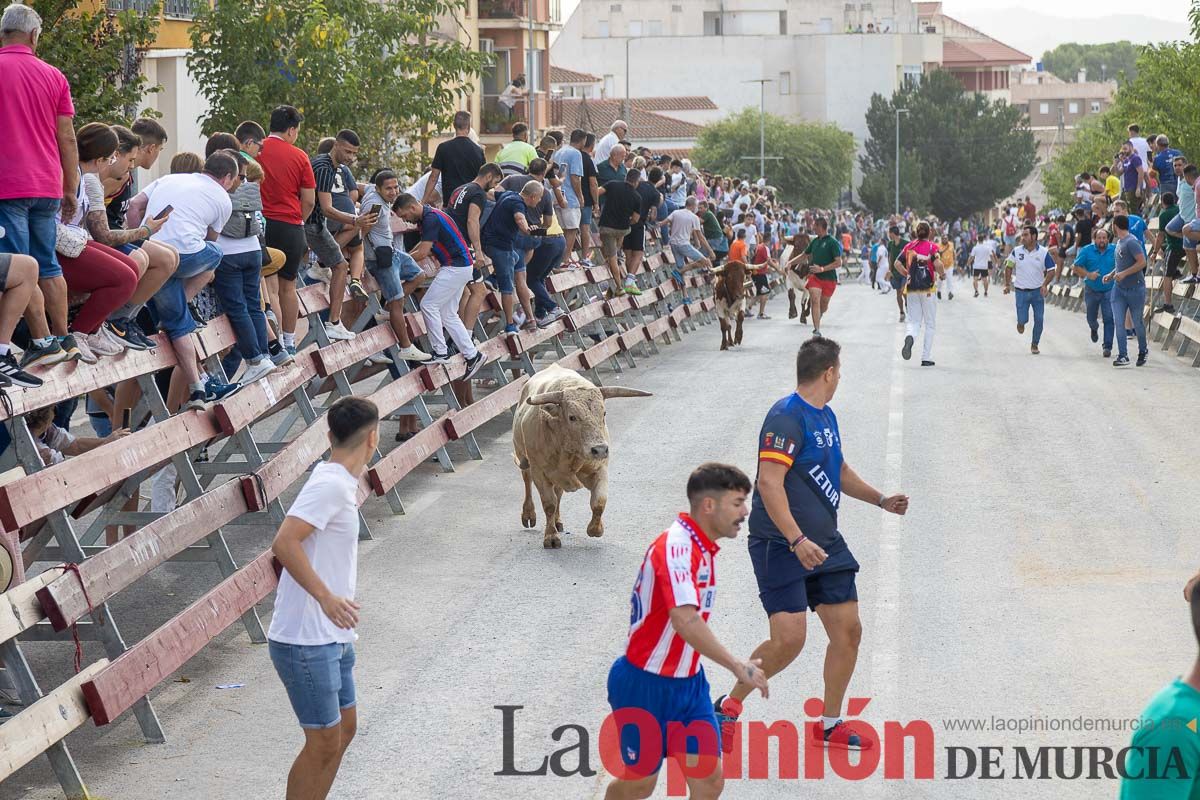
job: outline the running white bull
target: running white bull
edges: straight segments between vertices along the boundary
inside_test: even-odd
[[[536,485],[546,519],[543,545],[547,548],[560,548],[563,529],[560,512],[562,494],[584,488],[589,490],[592,515],[586,534],[593,537],[603,536],[602,516],[607,500],[607,471],[609,451],[609,437],[605,420],[605,402],[606,398],[651,396],[648,392],[622,387],[597,387],[576,372],[557,365],[552,365],[533,376],[524,387],[514,416],[513,431],[514,459],[522,474],[524,491],[521,520],[524,527],[531,528],[538,524],[530,485]]]

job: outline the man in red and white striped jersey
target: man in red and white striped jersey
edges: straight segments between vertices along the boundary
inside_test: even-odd
[[[759,661],[738,660],[722,646],[708,626],[716,591],[715,557],[719,549],[716,540],[735,537],[748,514],[746,499],[752,486],[747,476],[736,467],[708,462],[692,472],[687,485],[690,513],[683,513],[648,547],[631,597],[631,622],[626,653],[614,662],[608,680],[608,695],[620,733],[621,759],[627,768],[608,786],[606,800],[647,797],[652,793],[664,757],[699,756],[701,760],[686,771],[690,798],[717,798],[723,789],[719,732],[706,678],[699,659],[703,655],[730,670],[738,680],[755,686],[766,698],[768,686]]]

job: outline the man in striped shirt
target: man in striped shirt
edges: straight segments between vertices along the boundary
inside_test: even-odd
[[[608,695],[620,733],[621,758],[626,767],[607,788],[606,800],[650,797],[664,757],[698,756],[697,762],[685,764],[690,797],[717,798],[723,789],[719,731],[700,657],[705,656],[730,670],[738,680],[767,694],[767,681],[758,660],[738,660],[723,647],[708,626],[716,591],[715,557],[719,549],[716,540],[735,537],[748,513],[746,500],[752,486],[747,476],[736,467],[707,462],[694,470],[687,483],[690,513],[681,513],[667,531],[658,536],[647,550],[631,596],[631,622],[626,653],[614,662],[608,680]],[[647,714],[654,719],[658,730],[635,722]]]

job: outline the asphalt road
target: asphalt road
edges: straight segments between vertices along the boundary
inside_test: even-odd
[[[1180,588],[1197,566],[1194,425],[1188,414],[1200,393],[1200,375],[1156,350],[1147,369],[1114,370],[1090,342],[1081,316],[1050,308],[1040,357],[1016,331],[1010,297],[971,298],[969,290],[940,305],[934,369],[902,361],[894,300],[849,284],[839,290],[822,332],[843,344],[843,380],[835,401],[848,463],[879,488],[911,495],[911,512],[901,520],[849,499],[842,506],[841,527],[862,567],[858,582],[865,633],[850,696],[871,699],[861,717],[882,729],[884,722],[927,721],[934,745],[934,780],[914,780],[912,747],[904,760],[906,780],[882,779],[882,766],[868,779],[779,780],[773,747],[769,779],[729,781],[726,797],[1113,798],[1118,783],[1108,780],[1013,780],[1016,748],[1122,746],[1130,737],[1129,722],[1162,685],[1188,668],[1196,650]],[[540,531],[520,527],[521,480],[509,456],[507,414],[480,432],[486,458],[445,476],[428,467],[400,485],[409,514],[392,518],[381,501],[367,505],[377,539],[361,548],[359,587],[363,606],[357,672],[361,726],[333,790],[334,798],[595,798],[607,780],[598,755],[607,670],[624,645],[630,587],[647,544],[684,506],[683,486],[690,469],[704,460],[728,460],[753,473],[756,437],[768,406],[793,389],[793,354],[810,329],[786,318],[785,298],[771,302],[772,320],[748,322],[744,347],[720,353],[717,326],[706,327],[615,380],[654,392],[653,398],[611,400],[612,461],[605,537],[588,539],[586,496],[568,496],[562,518],[570,531],[560,551],[543,551]],[[284,778],[301,738],[264,647],[252,646],[236,625],[159,690],[154,699],[168,737],[166,745],[143,745],[130,717],[100,733],[90,726],[68,740],[93,791],[102,799],[281,797]],[[733,651],[747,655],[767,632],[743,538],[722,548],[714,631]],[[805,651],[787,672],[772,681],[772,699],[751,698],[744,720],[804,722],[804,700],[820,695],[824,633],[814,625]],[[551,753],[578,743],[577,728],[551,734],[565,724],[586,728],[591,776],[497,776],[506,758],[502,714],[495,706],[517,706],[512,741],[514,767],[532,771]],[[949,747],[993,747],[1003,780],[946,779]],[[59,797],[43,758],[0,787],[0,797]],[[147,593],[119,601],[133,634],[164,618]],[[205,588],[191,573],[170,565],[155,572],[159,588],[192,597]],[[262,550],[271,531],[236,528],[230,538],[240,559]],[[60,645],[28,645],[34,662],[69,662]],[[1021,723],[1059,728],[1064,720],[1081,730],[997,730]],[[715,695],[731,682],[720,667],[708,668]],[[580,764],[575,750],[560,759],[568,771]]]

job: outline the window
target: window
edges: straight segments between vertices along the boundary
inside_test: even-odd
[[[612,97],[614,93],[615,83],[614,75],[610,74],[605,74],[603,77],[603,96],[607,98]]]
[[[1092,113],[1099,113],[1101,110],[1101,102],[1093,100],[1090,104],[1090,109]]]
[[[482,82],[484,95],[499,95],[507,85],[511,77],[510,66],[510,50],[499,50],[494,53],[493,61],[489,66],[485,67],[482,73]]]
[[[722,36],[722,14],[719,12],[704,12],[704,35],[709,36]]]
[[[833,19],[830,17],[823,17],[818,20],[817,33],[822,34],[829,34],[833,32]]]
[[[672,13],[682,13],[684,7],[680,4],[673,4],[671,10]]]
[[[597,23],[597,36],[601,38],[607,38],[610,36],[609,25],[609,20],[599,20]]]
[[[902,81],[905,86],[915,86],[920,85],[923,74],[923,70],[921,65],[903,65]]]
[[[610,4],[610,13],[622,13],[622,8],[621,4],[617,3],[618,4]]]
[[[779,94],[782,96],[791,94],[791,86],[790,84],[791,76],[790,72],[779,72],[778,78]]]
[[[661,20],[651,20],[647,22],[647,36],[663,36],[663,24]]]
[[[787,11],[782,9],[779,13],[779,35],[787,35]]]
[[[1050,107],[1048,102],[1039,102],[1039,114],[1046,115],[1050,113]]]
[[[532,49],[526,51],[526,62],[525,66],[526,78],[526,90],[530,93],[546,91],[543,81],[543,67],[545,54],[543,50]]]
[[[1079,102],[1070,102],[1068,106],[1068,113],[1073,114],[1079,114]]]
[[[639,37],[643,35],[643,26],[641,20],[631,20],[628,22],[627,35],[630,37]]]

